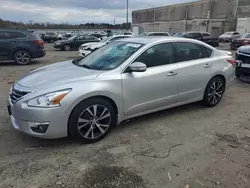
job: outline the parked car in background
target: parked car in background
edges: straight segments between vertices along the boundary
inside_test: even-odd
[[[133,36],[127,35],[115,35],[98,42],[82,44],[79,48],[79,56],[80,56],[84,57],[88,55],[94,51],[110,43],[120,39],[132,37]]]
[[[41,39],[45,42],[53,43],[54,42],[58,40],[58,35],[55,33],[51,32],[48,32],[41,34]]]
[[[239,47],[236,52],[236,76],[238,77],[242,80],[250,83],[250,45],[246,45],[246,46]]]
[[[219,42],[231,42],[233,39],[238,38],[240,37],[240,33],[235,31],[231,32],[227,32],[219,36]]]
[[[62,40],[63,39],[63,35],[61,34],[57,34],[57,38],[58,40]]]
[[[235,50],[240,47],[246,45],[250,44],[250,33],[246,33],[244,34],[239,38],[233,39],[231,43],[231,45],[230,45],[232,50]]]
[[[35,137],[46,138],[58,138],[70,136],[80,139],[85,143],[95,142],[105,137],[113,127],[125,120],[138,116],[189,103],[200,101],[210,107],[216,106],[221,100],[226,89],[235,78],[235,60],[230,56],[200,41],[182,38],[162,37],[130,37],[107,45],[84,58],[57,63],[34,70],[15,82],[10,92],[8,107],[13,127],[18,130]]]
[[[82,44],[92,42],[98,42],[101,40],[91,35],[77,35],[72,37],[67,40],[61,40],[54,43],[54,48],[59,49],[66,51],[69,51],[73,49],[78,49]]]
[[[73,36],[72,32],[67,32],[66,34],[65,32],[65,37],[72,37]]]
[[[90,35],[91,35],[102,40],[102,39],[106,37],[106,35],[99,33],[90,33]]]
[[[134,34],[131,32],[124,32],[123,35],[129,35],[133,36]]]
[[[0,29],[0,61],[7,60],[14,60],[17,64],[22,65],[26,65],[30,63],[32,59],[40,58],[45,56],[46,52],[44,48],[44,43],[42,39],[37,35],[33,32],[27,31],[29,30],[13,29]]]
[[[145,32],[143,33],[137,36],[140,36],[138,37],[152,36],[169,36],[171,35],[167,32]]]
[[[107,32],[107,37],[109,37],[113,35],[112,31],[110,30],[105,30],[106,34]]]
[[[179,32],[181,33],[177,33],[173,36],[180,37],[189,38],[199,40],[208,44],[214,47],[220,46],[219,45],[219,41],[218,37],[213,37],[210,33],[204,32]]]

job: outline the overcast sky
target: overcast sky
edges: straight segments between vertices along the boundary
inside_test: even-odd
[[[113,23],[114,18],[116,18],[116,23],[121,23],[126,22],[126,0],[0,0],[0,18],[5,20],[20,21],[27,22],[31,20],[35,22],[49,22],[58,23],[62,22],[73,23],[85,23],[90,22],[103,23]],[[129,0],[129,20],[131,20],[131,11],[141,9],[173,4],[178,3],[186,2],[192,0]]]

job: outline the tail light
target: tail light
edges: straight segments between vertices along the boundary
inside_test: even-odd
[[[38,45],[42,47],[44,47],[44,42],[40,40],[34,40],[34,42]]]
[[[227,59],[226,61],[231,64],[233,65],[234,68],[236,64],[236,60],[232,59]]]

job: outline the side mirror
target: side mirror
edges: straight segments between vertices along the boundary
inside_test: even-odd
[[[139,62],[135,62],[133,63],[129,66],[128,71],[133,72],[144,72],[148,69],[147,68],[146,64]]]

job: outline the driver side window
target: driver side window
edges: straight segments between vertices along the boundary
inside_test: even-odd
[[[165,65],[170,64],[173,62],[173,44],[171,43],[162,43],[164,44],[159,44],[152,47],[147,50],[140,55],[135,61],[136,62],[141,62],[147,65],[148,68],[153,67]]]
[[[77,35],[76,40],[86,40],[86,37],[84,36],[78,36]]]

